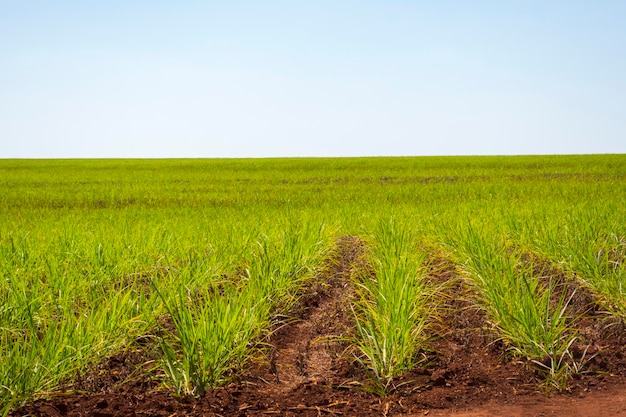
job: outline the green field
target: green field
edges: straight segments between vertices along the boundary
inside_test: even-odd
[[[453,157],[147,160],[0,160],[0,410],[5,412],[36,397],[54,392],[88,367],[146,337],[156,346],[155,373],[166,387],[178,395],[201,395],[206,389],[223,384],[246,365],[281,315],[288,314],[302,289],[312,281],[341,236],[358,236],[368,243],[371,271],[355,276],[353,355],[371,374],[375,391],[383,395],[392,380],[420,362],[417,354],[432,336],[430,318],[437,314],[436,288],[427,278],[427,260],[432,253],[443,253],[457,264],[475,295],[475,304],[483,309],[513,355],[534,359],[545,371],[546,380],[561,387],[580,367],[568,350],[579,338],[567,312],[570,296],[559,296],[556,285],[537,272],[537,265],[546,263],[568,275],[590,291],[610,316],[626,317],[626,155],[583,156]]]

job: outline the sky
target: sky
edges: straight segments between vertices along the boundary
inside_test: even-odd
[[[441,0],[189,1],[68,1],[0,0],[0,158],[110,158],[347,156],[484,155],[626,153],[626,1]]]

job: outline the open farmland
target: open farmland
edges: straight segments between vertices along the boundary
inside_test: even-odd
[[[626,307],[626,155],[585,156],[453,157],[201,160],[2,160],[0,171],[0,412],[11,415],[357,415],[440,414],[483,406],[576,407],[584,415],[582,396],[595,415],[614,415],[626,405],[626,350],[624,346]]]

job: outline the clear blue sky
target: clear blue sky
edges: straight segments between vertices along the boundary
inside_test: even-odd
[[[0,1],[0,157],[210,157],[615,153],[626,153],[626,1],[518,1],[514,0],[352,1],[330,0],[300,1],[19,1]]]

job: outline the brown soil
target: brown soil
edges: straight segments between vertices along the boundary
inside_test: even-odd
[[[138,340],[137,348],[110,358],[76,381],[66,392],[41,399],[12,412],[11,416],[234,416],[473,416],[626,416],[626,354],[623,323],[607,320],[597,310],[577,322],[584,340],[590,346],[586,372],[575,376],[567,390],[546,392],[541,383],[542,375],[532,363],[511,357],[501,342],[497,341],[482,312],[475,307],[470,289],[465,286],[453,264],[442,255],[431,256],[429,275],[432,282],[441,287],[440,316],[434,318],[436,334],[428,350],[419,353],[426,358],[421,366],[396,381],[389,396],[384,398],[368,392],[367,375],[350,357],[346,340],[352,332],[352,315],[348,303],[352,295],[349,277],[355,264],[363,264],[364,245],[356,238],[347,237],[340,239],[336,255],[325,272],[302,298],[291,319],[275,331],[267,342],[270,347],[252,363],[246,372],[228,386],[210,391],[200,398],[175,398],[151,377],[150,341]]]

